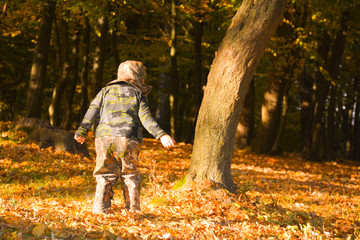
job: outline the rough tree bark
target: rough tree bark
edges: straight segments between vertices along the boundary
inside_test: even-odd
[[[231,177],[231,161],[233,153],[236,128],[239,118],[242,106],[252,78],[254,74],[260,59],[264,52],[267,44],[279,23],[284,12],[285,6],[285,0],[245,0],[237,12],[218,50],[208,77],[208,81],[200,109],[196,126],[195,136],[190,168],[185,177],[183,182],[199,181],[207,179],[233,192],[237,189]]]
[[[27,95],[26,106],[26,116],[28,117],[41,118],[41,106],[43,85],[45,81],[46,74],[46,70],[48,59],[48,54],[50,43],[52,24],[54,18],[55,12],[56,1],[52,0],[49,0],[45,2],[42,19],[39,32],[36,48],[34,54],[33,64],[32,66],[29,86]]]

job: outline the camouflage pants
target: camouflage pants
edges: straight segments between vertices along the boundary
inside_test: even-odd
[[[97,182],[95,197],[93,205],[93,213],[106,212],[111,207],[111,200],[114,194],[113,188],[119,177],[119,168],[120,170],[120,175],[123,185],[123,192],[126,208],[130,210],[140,210],[140,196],[141,174],[137,168],[139,162],[138,157],[141,146],[139,142],[123,137],[104,136],[95,138],[96,162],[96,167],[94,171],[94,176]]]

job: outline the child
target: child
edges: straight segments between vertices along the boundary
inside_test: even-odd
[[[74,137],[79,143],[83,143],[94,121],[99,120],[95,130],[96,167],[93,174],[97,181],[96,192],[93,207],[93,213],[108,213],[114,193],[112,188],[119,178],[118,168],[120,168],[120,177],[124,186],[123,192],[126,208],[131,211],[140,211],[140,196],[141,174],[137,168],[139,163],[138,157],[142,141],[142,126],[157,139],[160,139],[164,147],[169,149],[175,146],[175,142],[173,138],[165,133],[159,126],[155,120],[151,115],[147,101],[146,96],[151,90],[152,87],[144,84],[146,76],[146,68],[141,62],[135,61],[125,61],[119,65],[117,79],[108,83],[96,96],[85,115],[83,120]]]

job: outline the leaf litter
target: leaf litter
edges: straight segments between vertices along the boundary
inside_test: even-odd
[[[51,148],[41,149],[36,143],[24,143],[1,137],[0,146],[0,239],[7,239],[356,239],[360,238],[360,165],[352,162],[330,163],[322,163],[308,162],[290,154],[278,157],[253,154],[247,151],[236,151],[233,158],[232,175],[238,189],[236,193],[232,194],[214,185],[209,181],[200,182],[181,190],[172,190],[173,186],[185,175],[190,163],[192,145],[179,142],[176,147],[169,151],[164,150],[158,141],[151,139],[145,139],[140,156],[141,162],[140,169],[143,174],[142,190],[141,195],[142,211],[135,214],[124,211],[121,183],[115,184],[115,197],[109,214],[92,215],[91,208],[95,185],[92,173],[95,164],[94,159],[93,136],[89,136],[88,143],[91,157],[87,158],[80,155],[58,152]],[[3,137],[13,134],[23,136],[18,133],[3,133]]]

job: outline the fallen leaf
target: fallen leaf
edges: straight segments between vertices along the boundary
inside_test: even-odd
[[[33,235],[36,235],[34,236],[39,237],[44,233],[45,229],[45,225],[41,223],[35,227],[34,228],[32,231]]]

